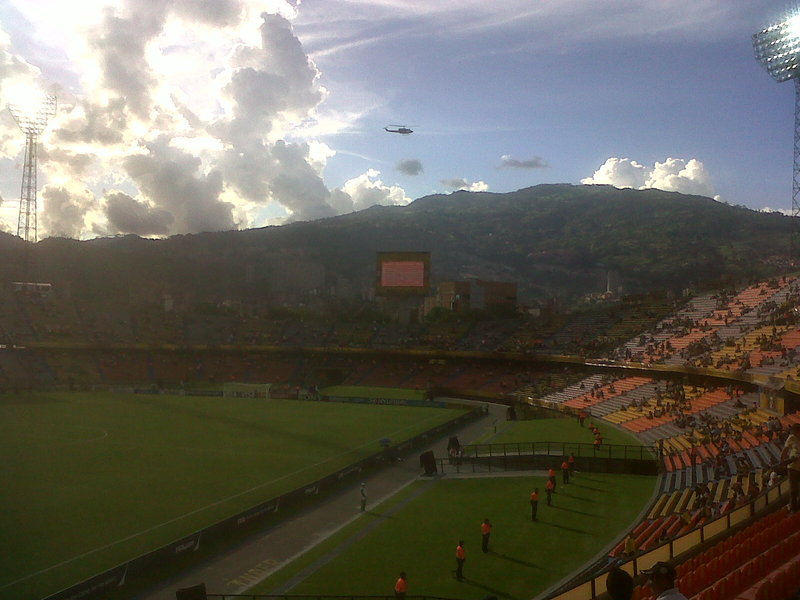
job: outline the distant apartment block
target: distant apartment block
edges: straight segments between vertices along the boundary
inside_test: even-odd
[[[437,287],[436,294],[427,300],[426,312],[435,307],[442,307],[455,312],[484,309],[494,306],[503,306],[515,308],[517,304],[517,284],[510,282],[475,280],[467,281],[453,281],[441,282]]]

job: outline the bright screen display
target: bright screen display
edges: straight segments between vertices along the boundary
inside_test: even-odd
[[[378,252],[377,259],[376,286],[378,295],[402,295],[423,296],[427,294],[430,283],[430,252]]]
[[[425,263],[421,261],[416,262],[408,261],[386,261],[381,264],[381,285],[384,287],[425,287]]]

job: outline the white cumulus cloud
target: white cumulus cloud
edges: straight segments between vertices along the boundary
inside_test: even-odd
[[[476,192],[488,191],[489,187],[487,183],[481,180],[476,182],[471,182],[464,178],[453,178],[449,179],[441,180],[440,183],[447,188],[457,191],[462,190]]]
[[[46,52],[28,45],[13,46],[16,37],[1,30],[14,24],[0,23],[0,106],[6,106],[22,88],[58,93],[59,111],[40,140],[39,168],[42,202],[39,234],[83,238],[111,234],[170,235],[329,217],[378,204],[403,204],[410,201],[401,187],[384,184],[373,169],[331,190],[323,181],[325,166],[335,151],[315,136],[347,128],[347,122],[328,123],[318,115],[329,94],[319,81],[321,74],[292,28],[301,3],[293,0],[88,0],[73,12],[52,3],[59,16],[58,35]],[[0,121],[0,159],[10,171],[20,160],[25,140],[8,113]],[[11,232],[16,204],[4,203],[0,225]],[[359,116],[355,113],[338,115],[345,121]]]
[[[688,194],[707,196],[719,200],[710,177],[702,162],[696,159],[667,158],[664,162],[656,162],[652,168],[629,158],[610,157],[591,177],[581,179],[581,183],[586,185],[599,184],[611,185],[620,188],[644,189],[651,188]]]
[[[381,172],[371,169],[363,174],[346,182],[340,191],[348,196],[352,206],[351,210],[360,210],[375,205],[404,205],[409,203],[411,199],[406,196],[402,187],[385,185],[379,178]]]

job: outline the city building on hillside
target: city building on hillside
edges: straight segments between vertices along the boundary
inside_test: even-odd
[[[438,285],[436,293],[426,304],[428,311],[435,307],[440,307],[457,312],[462,312],[470,310],[478,310],[501,306],[515,309],[517,305],[517,284],[512,282],[488,281],[475,279],[467,281],[452,281],[442,282]]]

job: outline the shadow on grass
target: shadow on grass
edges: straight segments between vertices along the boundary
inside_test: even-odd
[[[507,598],[511,600],[521,600],[521,599],[502,591],[483,584],[477,581],[466,578],[465,577],[462,581],[467,584],[473,586],[490,593],[498,597]]]
[[[597,517],[600,516],[594,513],[586,512],[564,507],[552,505],[551,508],[582,515],[593,517]]]
[[[586,485],[582,485],[578,483],[576,483],[572,484],[576,487],[584,489],[593,490],[591,491],[605,492],[606,490],[602,488],[599,488]]]
[[[504,554],[497,553],[492,551],[491,553],[501,559],[505,560],[528,567],[535,569],[543,570],[543,568],[533,563]]]
[[[590,498],[586,498],[581,496],[577,496],[565,493],[563,493],[561,497],[565,497],[573,499],[578,501],[594,503],[595,501],[594,499]]]
[[[563,529],[569,531],[580,534],[589,535],[591,534],[584,530],[579,529],[566,526],[561,524],[544,521],[540,521],[542,525],[547,526]]]

